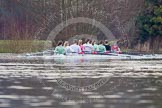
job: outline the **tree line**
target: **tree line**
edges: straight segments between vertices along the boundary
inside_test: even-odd
[[[139,36],[138,38],[141,44],[142,43],[149,42],[150,44],[150,48],[153,52],[154,51],[158,52],[160,47],[161,47],[162,35],[162,0],[146,0],[145,9],[142,13],[141,12],[137,19],[137,26],[139,29]]]

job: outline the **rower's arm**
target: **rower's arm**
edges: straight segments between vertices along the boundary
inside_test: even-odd
[[[104,45],[104,52],[106,52],[106,47]]]

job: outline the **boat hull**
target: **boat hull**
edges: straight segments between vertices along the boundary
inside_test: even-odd
[[[143,60],[150,59],[148,60],[153,59],[162,59],[162,55],[158,54],[159,55],[133,55],[121,54],[117,54],[101,55],[94,55],[89,54],[85,55],[49,55],[37,56],[33,55],[35,56],[31,55],[25,56],[21,56],[19,57],[31,59],[33,58],[48,59],[97,59],[95,60],[100,59],[98,60],[103,59],[105,60],[106,59],[125,59],[123,60],[128,59],[128,60],[131,59],[142,59],[140,60],[145,59]]]

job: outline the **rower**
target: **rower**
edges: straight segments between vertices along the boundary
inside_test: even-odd
[[[83,42],[84,41],[80,40],[78,42],[79,47],[80,45],[81,50],[81,54],[84,54],[84,49]]]
[[[99,53],[105,53],[106,52],[106,48],[103,44],[105,43],[102,41],[100,41],[100,43],[98,47],[99,49]]]
[[[71,52],[74,52],[72,48],[69,46],[69,42],[67,41],[65,41],[64,44],[65,51],[66,55],[69,55],[73,53]]]
[[[94,40],[93,39],[92,46],[93,44],[94,54],[96,54],[99,50],[98,45],[96,41]]]
[[[104,45],[106,49],[106,51],[111,51],[111,46],[109,45],[107,40],[105,40],[105,44]]]
[[[63,42],[61,41],[59,41],[57,46],[54,51],[56,54],[65,54],[65,48],[63,46]]]
[[[111,46],[111,52],[121,54],[122,53],[120,49],[117,44],[118,43],[113,43],[115,44]]]
[[[77,40],[75,38],[73,41],[73,44],[70,46],[73,51],[72,53],[76,54],[80,54],[81,53],[81,49],[79,45],[77,45]]]
[[[92,54],[92,53],[94,49],[93,48],[92,41],[89,39],[87,39],[85,44],[83,44],[84,48],[84,52],[88,54]]]

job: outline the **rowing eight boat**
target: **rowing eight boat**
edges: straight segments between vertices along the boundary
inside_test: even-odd
[[[110,53],[108,54],[83,54],[85,55],[79,54],[63,55],[58,55],[52,54],[54,55],[49,54],[45,53],[47,54],[41,54],[43,55],[37,54],[28,54],[19,56],[19,57],[24,58],[32,59],[33,58],[49,59],[97,59],[95,60],[100,59],[106,59],[104,60],[111,59],[136,59],[134,60],[138,59],[136,60],[142,59],[140,60],[145,59],[143,60],[149,59],[147,60],[156,59],[162,59],[162,54],[157,54],[151,55],[153,54],[145,55],[137,55],[121,54]]]

